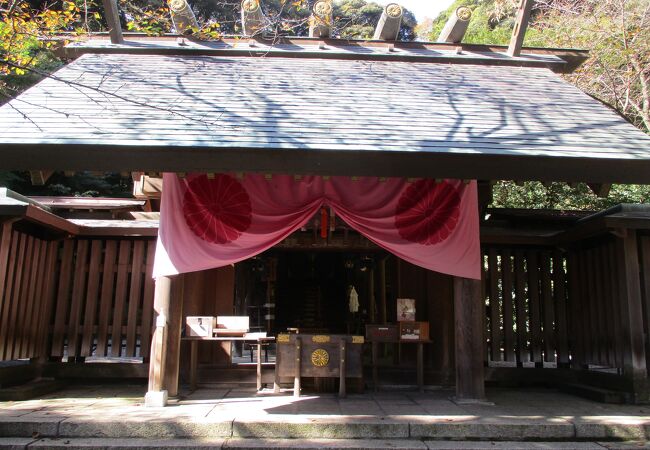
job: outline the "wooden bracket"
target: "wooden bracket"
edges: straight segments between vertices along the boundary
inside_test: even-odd
[[[587,184],[592,191],[597,197],[602,198],[607,198],[611,189],[612,184],[604,183],[587,183]]]
[[[30,177],[32,185],[36,186],[40,186],[44,185],[54,172],[55,171],[30,171]]]

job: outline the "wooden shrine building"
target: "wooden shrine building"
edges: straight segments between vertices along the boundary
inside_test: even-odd
[[[415,298],[418,320],[429,322],[431,342],[423,352],[425,384],[455,384],[459,401],[483,400],[485,382],[534,382],[613,391],[622,401],[649,401],[650,333],[650,208],[631,204],[593,215],[487,210],[492,180],[585,182],[600,192],[612,183],[650,183],[650,139],[614,112],[563,80],[559,74],[572,72],[587,56],[580,50],[521,48],[525,24],[513,37],[511,48],[453,43],[339,40],[320,34],[310,38],[229,38],[207,43],[181,36],[154,38],[122,34],[113,28],[110,35],[74,42],[62,49],[71,62],[0,109],[0,169],[31,171],[35,179],[45,179],[53,171],[112,171],[133,173],[136,192],[146,205],[109,201],[78,205],[27,199],[7,192],[0,200],[0,360],[32,359],[31,370],[65,378],[79,366],[101,373],[111,370],[90,362],[102,358],[135,359],[135,364],[113,366],[124,376],[148,376],[150,404],[165,404],[167,393],[175,396],[188,352],[180,338],[184,316],[271,314],[259,309],[275,296],[274,330],[300,325],[350,334],[360,325],[393,321],[396,298]],[[342,222],[316,218],[260,256],[219,268],[152,279],[162,172],[184,176],[192,173],[279,176],[399,179],[477,180],[480,212],[481,281],[446,275],[409,264],[375,245]],[[363,320],[350,316],[337,321],[347,306],[347,284],[357,285]],[[230,350],[224,346],[199,347],[199,363],[219,365]],[[313,295],[312,310],[296,309],[298,297],[306,304]],[[82,217],[69,211],[96,211]]]

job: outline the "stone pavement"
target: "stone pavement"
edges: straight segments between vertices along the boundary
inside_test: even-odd
[[[0,403],[0,448],[88,448],[97,449],[112,448],[244,448],[383,449],[442,449],[599,448],[650,448],[644,444],[650,432],[650,406],[602,404],[546,389],[488,389],[488,398],[493,404],[457,404],[450,400],[454,392],[443,389],[425,392],[386,392],[349,395],[345,400],[329,394],[305,395],[295,400],[290,393],[276,394],[244,389],[203,389],[182,395],[177,402],[165,408],[147,408],[143,406],[144,386],[120,386],[71,387],[37,400]]]

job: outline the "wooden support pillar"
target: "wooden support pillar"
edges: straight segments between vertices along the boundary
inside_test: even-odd
[[[375,286],[374,267],[371,267],[368,271],[368,286],[369,308],[369,315],[370,323],[376,323],[376,309]]]
[[[300,396],[301,382],[301,355],[302,349],[301,351],[302,343],[301,338],[296,338],[295,345],[295,364],[294,385],[293,396],[296,398]]]
[[[164,389],[165,383],[164,379],[165,375],[166,364],[165,359],[167,351],[167,337],[169,326],[169,312],[171,296],[172,277],[158,277],[155,282],[154,305],[154,309],[156,317],[155,322],[155,329],[152,340],[150,356],[149,378],[148,391],[145,397],[145,405],[155,407],[166,406],[168,396],[168,392]]]
[[[171,295],[169,309],[169,327],[167,335],[167,351],[165,359],[165,375],[163,379],[164,384],[164,388],[168,393],[168,397],[177,397],[178,393],[180,361],[180,355],[181,335],[183,311],[183,274],[172,279],[171,288]]]
[[[636,233],[632,230],[622,230],[621,237],[616,238],[617,262],[620,270],[619,289],[620,295],[621,331],[623,343],[623,375],[632,382],[634,398],[635,402],[647,401],[649,397],[648,390],[646,359],[644,340],[643,315],[638,245]]]
[[[379,310],[380,322],[383,324],[387,323],[387,303],[386,280],[386,258],[382,258],[379,262],[379,277],[380,281],[379,290],[379,298],[380,306]]]
[[[117,0],[102,0],[104,11],[104,15],[109,31],[112,44],[123,44],[124,42],[121,26],[118,7]]]
[[[341,339],[340,343],[340,347],[339,352],[340,350],[339,385],[339,398],[346,398],[346,343],[345,339]]]
[[[509,56],[514,57],[520,56],[521,51],[533,4],[533,0],[520,0],[519,6],[511,39],[507,52]]]
[[[455,347],[456,379],[456,400],[463,402],[476,402],[485,400],[484,371],[483,353],[484,349],[483,322],[484,310],[481,301],[481,281],[477,280],[455,277],[454,282]]]

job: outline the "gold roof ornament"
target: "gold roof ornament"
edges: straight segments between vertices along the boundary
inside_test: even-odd
[[[242,4],[241,5],[243,10],[247,12],[253,12],[259,9],[260,5],[258,1],[256,0],[243,0]]]
[[[326,0],[322,0],[317,2],[314,6],[313,10],[315,14],[321,18],[327,18],[332,12],[332,6],[330,2]]]
[[[330,0],[319,0],[314,4],[309,21],[310,25],[309,34],[310,37],[323,38],[329,38],[331,34],[331,25],[333,21],[332,12],[333,14],[333,8]]]
[[[395,18],[401,17],[403,13],[402,8],[401,6],[395,3],[390,3],[385,8],[386,12],[390,17]]]
[[[198,23],[194,14],[191,8],[186,0],[168,0],[168,4],[174,27],[179,34],[189,34],[198,28]]]
[[[455,13],[458,18],[459,19],[463,21],[469,21],[472,15],[472,11],[469,7],[463,6],[461,6],[456,9]]]
[[[243,28],[243,34],[246,36],[253,36],[264,30],[268,23],[268,22],[261,9],[261,4],[259,0],[243,0],[241,3],[241,17]]]

